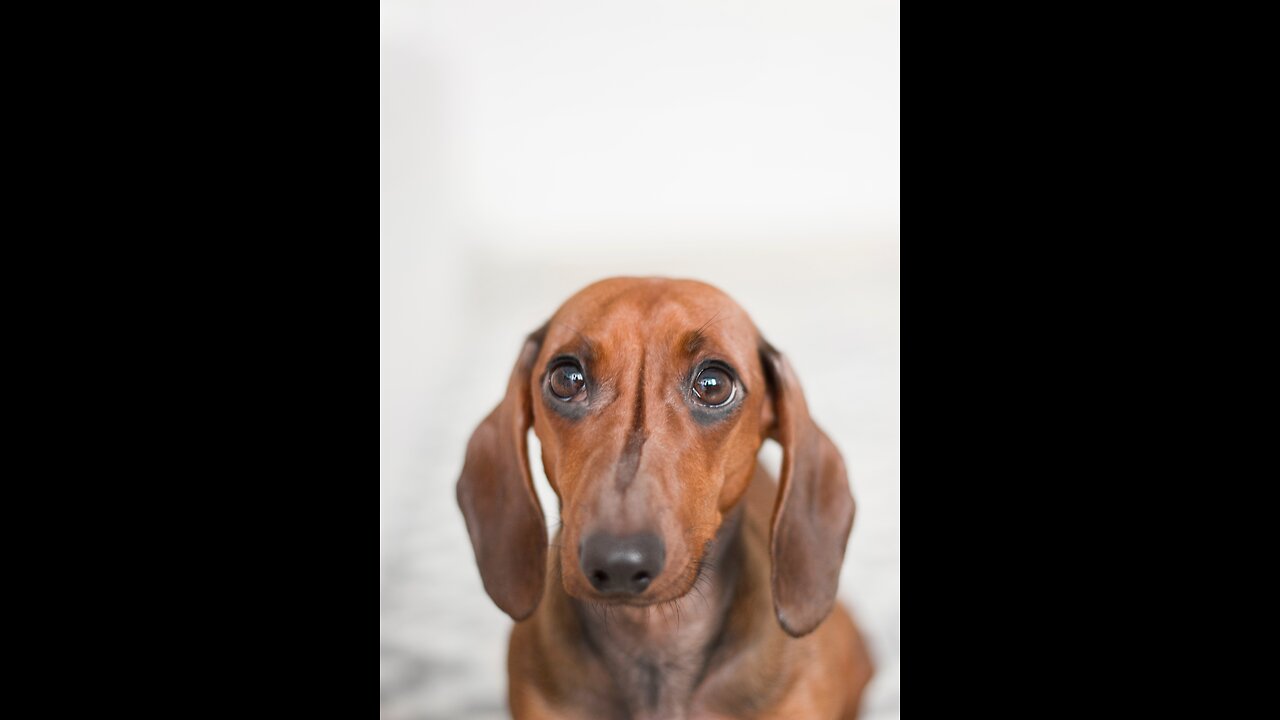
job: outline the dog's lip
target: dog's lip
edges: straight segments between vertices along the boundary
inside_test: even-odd
[[[616,595],[599,595],[590,602],[602,605],[637,607],[648,607],[668,602],[654,599],[647,599],[640,597],[632,597]]]
[[[681,599],[690,593],[686,593],[672,598],[661,598],[657,596],[647,597],[645,595],[633,596],[619,594],[607,595],[596,593],[591,597],[587,598],[591,603],[599,605],[637,607],[649,607],[666,604]]]

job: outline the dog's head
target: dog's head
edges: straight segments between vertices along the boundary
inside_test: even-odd
[[[830,611],[854,511],[841,455],[811,419],[799,384],[787,361],[763,339],[746,313],[724,293],[701,282],[617,277],[591,285],[568,300],[545,326],[527,338],[509,380],[505,398],[473,433],[457,490],[485,588],[498,606],[518,621],[532,614],[541,598],[546,570],[547,532],[529,472],[526,436],[531,425],[540,439],[546,476],[561,501],[562,532],[558,549],[567,594],[592,601],[646,605],[671,601],[690,592],[721,521],[747,490],[763,439],[773,437],[783,446],[784,458],[770,535],[774,602],[781,627],[796,637],[814,629]]]

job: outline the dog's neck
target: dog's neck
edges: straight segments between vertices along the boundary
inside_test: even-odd
[[[717,650],[723,643],[726,626],[734,605],[745,601],[740,590],[743,585],[742,510],[741,506],[727,516],[705,558],[700,576],[691,592],[673,603],[639,608],[613,605],[594,605],[574,600],[573,604],[590,648],[613,678],[620,698],[626,705],[632,720],[684,718],[695,691],[709,670]]]

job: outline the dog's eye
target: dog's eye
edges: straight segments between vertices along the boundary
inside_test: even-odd
[[[718,367],[709,367],[702,370],[695,379],[693,385],[693,390],[699,401],[708,406],[717,407],[728,404],[733,398],[735,394],[735,388],[732,378],[726,370]]]
[[[580,366],[574,362],[565,362],[556,366],[551,370],[548,382],[550,389],[555,396],[562,400],[572,400],[580,394],[585,386],[585,376]]]

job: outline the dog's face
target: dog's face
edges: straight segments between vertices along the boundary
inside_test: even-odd
[[[691,591],[704,550],[715,535],[724,514],[740,499],[750,480],[771,413],[756,329],[743,310],[725,295],[702,283],[648,279],[607,281],[589,287],[566,302],[549,323],[532,374],[534,429],[541,443],[544,469],[561,502],[562,531],[559,550],[564,587],[571,596],[597,601],[648,604],[671,601]]]
[[[809,419],[799,387],[785,361],[765,343],[747,314],[723,292],[696,281],[622,278],[598,282],[570,298],[541,330],[529,337],[513,371],[506,398],[473,435],[458,492],[487,591],[516,620],[531,614],[542,592],[547,534],[529,476],[524,435],[531,424],[541,442],[544,470],[561,503],[560,576],[567,594],[590,601],[646,605],[671,601],[692,591],[708,547],[725,517],[742,496],[751,480],[761,442],[772,433],[784,446],[783,476],[773,530],[775,604],[784,627],[794,635],[809,631],[829,612],[853,510],[839,453]]]

